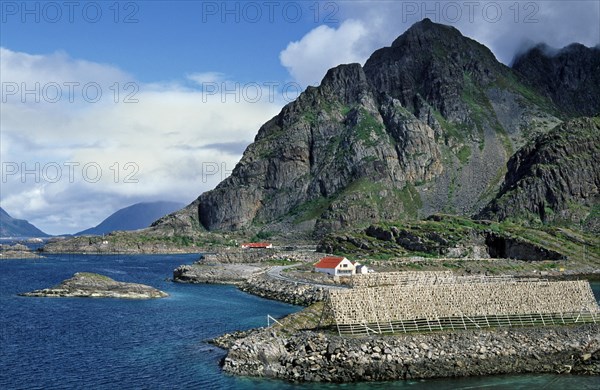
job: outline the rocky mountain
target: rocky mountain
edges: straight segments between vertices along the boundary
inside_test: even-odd
[[[84,230],[74,235],[99,235],[106,234],[113,231],[124,231],[141,229],[149,226],[158,219],[177,210],[181,209],[185,205],[175,202],[158,201],[154,202],[143,202],[132,205],[119,210],[112,214],[95,227]]]
[[[279,114],[263,125],[231,175],[214,189],[201,195],[198,200],[180,213],[211,231],[250,229],[315,233],[320,235],[326,232],[378,221],[421,217],[440,211],[468,215],[478,212],[495,194],[506,171],[506,163],[515,150],[539,133],[543,133],[560,123],[559,112],[550,99],[539,94],[521,82],[519,75],[497,61],[489,49],[473,40],[465,37],[455,28],[433,23],[426,19],[411,27],[390,45],[375,52],[363,67],[358,64],[341,65],[328,71],[319,87],[310,87],[295,101],[285,106]]]
[[[600,116],[600,46],[589,48],[580,44],[573,44],[561,49],[553,49],[541,43],[516,58],[512,67],[523,81],[541,94],[551,99],[554,104],[564,112],[574,116]]]
[[[509,160],[507,173],[500,190],[494,200],[479,213],[479,218],[502,220],[510,219],[540,222],[544,223],[585,224],[589,230],[599,232],[600,206],[600,137],[600,117],[593,118],[579,118],[563,123],[521,149]]]
[[[279,114],[264,124],[229,177],[185,208],[152,224],[153,231],[192,235],[196,231],[283,234],[293,238],[322,237],[329,232],[369,226],[384,221],[419,219],[438,213],[506,219],[511,213],[509,206],[502,211],[501,202],[508,197],[511,186],[527,175],[516,161],[536,158],[537,142],[547,143],[554,134],[568,131],[577,121],[558,126],[579,113],[593,113],[599,110],[595,79],[596,50],[573,45],[553,56],[535,48],[519,57],[512,69],[499,63],[490,50],[451,27],[437,24],[426,19],[414,25],[387,47],[376,50],[365,64],[345,64],[329,70],[318,87],[309,87],[294,101],[285,106]],[[543,185],[562,191],[560,179],[551,184],[547,174],[526,189],[538,192],[537,201],[553,196],[563,200],[547,203],[555,211],[582,207],[593,215],[598,200],[590,197],[592,185],[583,185],[586,194],[561,196],[542,194]],[[566,148],[554,156],[557,166],[553,172],[581,178],[591,172],[588,162],[572,162],[563,173],[561,153],[567,156],[575,152]],[[526,193],[521,196],[522,215],[538,215],[539,204],[528,200]],[[586,96],[586,104],[572,104],[558,92],[566,87],[571,95]],[[542,221],[574,220],[576,213],[560,213],[560,219],[543,215]],[[589,134],[577,139],[589,146],[596,141],[586,138]],[[540,172],[538,168],[527,176],[532,178]],[[506,165],[518,149],[518,154]]]
[[[0,237],[48,237],[49,235],[45,233],[27,221],[13,218],[3,209],[0,206]]]

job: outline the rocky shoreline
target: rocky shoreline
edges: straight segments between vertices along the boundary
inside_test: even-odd
[[[0,244],[0,260],[25,259],[38,259],[43,257],[30,250],[26,245],[20,244],[8,245],[4,245]]]
[[[326,289],[340,287],[306,283],[301,280],[293,281],[293,275],[273,274],[269,271],[271,265],[252,254],[241,259],[229,254],[178,267],[174,272],[174,281],[190,283],[233,283],[242,291],[266,298],[310,307],[280,320],[284,327],[278,325],[223,335],[210,342],[229,351],[223,362],[223,370],[234,375],[265,377],[295,382],[345,382],[399,380],[528,373],[571,373],[589,375],[600,375],[600,325],[555,326],[532,328],[501,328],[388,336],[342,337],[330,329],[318,328],[322,304],[314,302],[325,300]],[[577,275],[560,275],[572,278]]]
[[[240,333],[239,339],[221,338],[221,346],[230,349],[223,363],[223,370],[231,374],[274,378],[297,382],[340,382],[397,380],[527,373],[569,373],[589,375],[600,375],[600,324],[574,326],[558,326],[531,328],[505,328],[391,336],[341,337],[335,334],[309,331],[297,331],[287,336],[285,330],[270,328],[252,332]]]
[[[193,264],[179,266],[173,272],[173,281],[182,283],[200,284],[204,283],[215,284],[230,284],[235,285],[242,291],[265,298],[302,306],[306,306],[325,299],[325,288],[303,283],[298,283],[286,280],[274,279],[266,275],[267,267],[254,264]]]
[[[182,265],[176,268],[173,272],[173,281],[181,283],[200,284],[208,283],[209,284],[231,284],[239,286],[246,282],[251,276],[260,273],[265,272],[266,268],[258,265],[238,264],[220,264],[216,263],[210,264],[195,263],[190,265]]]
[[[302,306],[308,306],[316,302],[325,300],[326,288],[320,287],[307,284],[290,282],[288,281],[269,278],[267,275],[261,274],[250,278],[239,286],[240,290],[245,292],[265,298]]]
[[[83,272],[78,272],[71,278],[64,281],[55,287],[19,294],[20,296],[33,297],[77,297],[100,298],[144,299],[149,299],[167,297],[167,293],[146,285],[134,283],[119,282],[103,275]]]
[[[296,282],[282,278],[274,278],[266,274],[272,266],[271,261],[280,261],[285,258],[287,264],[307,263],[316,261],[322,256],[313,252],[300,252],[269,250],[232,250],[204,256],[198,261],[192,264],[179,266],[173,272],[173,281],[181,283],[191,283],[232,284],[237,286],[242,291],[265,298],[298,305],[307,306],[315,302],[322,301],[325,297],[325,288],[302,282]]]

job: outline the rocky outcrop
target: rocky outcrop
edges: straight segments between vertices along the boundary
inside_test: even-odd
[[[580,325],[567,327],[557,326],[530,328],[491,329],[388,336],[356,337],[341,337],[336,335],[303,331],[297,332],[290,336],[272,329],[252,333],[248,336],[233,342],[228,339],[229,351],[222,368],[227,372],[242,375],[276,378],[299,382],[317,381],[322,382],[381,381],[392,380],[529,373],[572,373],[592,375],[600,375],[600,325]]]
[[[600,206],[600,166],[598,162],[600,158],[600,117],[594,118],[580,118],[566,122],[522,148],[508,161],[508,171],[497,197],[479,213],[478,218],[500,220],[513,219],[545,223],[564,223],[578,224],[589,218],[597,218],[598,210]],[[598,224],[589,223],[592,229]]]
[[[20,244],[8,245],[0,244],[0,260],[7,259],[33,259],[42,258],[36,253],[31,251],[26,245]]]
[[[558,250],[547,248],[542,244],[520,236],[509,229],[502,228],[497,224],[472,221],[467,219],[443,215],[433,215],[424,221],[417,221],[400,224],[372,225],[361,232],[338,234],[331,234],[323,238],[316,249],[325,253],[339,253],[368,256],[374,252],[394,256],[405,256],[412,253],[440,256],[447,258],[487,258],[516,259],[528,261],[553,260],[567,260],[568,256],[560,249],[560,245],[551,245]]]
[[[240,264],[263,263],[273,261],[286,260],[291,264],[295,262],[317,262],[322,256],[312,250],[303,250],[271,249],[263,249],[259,248],[247,249],[233,248],[231,249],[221,249],[217,252],[202,254],[200,264],[224,264],[231,263]]]
[[[324,300],[326,288],[337,287],[331,282],[331,286],[322,280],[306,280],[306,278],[295,277],[290,274],[284,276],[280,273],[286,268],[292,268],[302,263],[313,264],[321,258],[322,254],[311,251],[305,251],[301,250],[293,251],[274,249],[229,249],[210,254],[202,255],[200,260],[192,264],[179,266],[173,272],[173,281],[183,283],[198,283],[231,284],[236,285],[242,291],[262,297],[288,303],[307,306],[315,302]],[[272,264],[281,264],[276,267]]]
[[[264,272],[267,268],[256,265],[224,263],[225,264],[211,263],[206,264],[201,262],[188,265],[182,265],[176,268],[173,272],[173,279],[175,282],[196,284],[200,283],[221,284],[233,284],[238,285],[246,281],[252,276],[258,273]]]
[[[325,299],[326,290],[325,288],[306,283],[301,283],[271,278],[266,275],[257,275],[248,279],[247,282],[240,286],[240,290],[248,293],[266,298],[280,301],[297,305],[307,306]]]
[[[393,42],[391,47],[382,48],[374,52],[365,64],[365,72],[376,90],[397,99],[402,106],[413,112],[419,113],[418,118],[425,119],[436,109],[446,120],[461,122],[471,115],[469,103],[461,98],[464,92],[472,86],[464,82],[467,74],[470,82],[477,86],[483,86],[495,81],[499,77],[510,73],[510,69],[498,62],[491,51],[483,45],[462,35],[459,30],[453,27],[434,23],[427,18],[410,28]]]
[[[167,297],[168,294],[152,287],[141,284],[120,282],[114,280],[106,276],[92,273],[80,272],[75,274],[72,278],[66,280],[54,287],[25,293],[19,295],[30,297],[79,297],[102,298],[146,299]]]
[[[516,58],[513,64],[513,68],[525,84],[530,86],[543,95],[548,97],[561,111],[573,116],[592,116],[600,114],[600,46],[589,48],[583,45],[575,43],[561,49],[555,49],[543,44],[534,47]]]
[[[522,144],[529,134],[545,131],[559,121],[547,109],[548,100],[524,88],[510,69],[498,62],[486,47],[463,36],[454,28],[433,23],[427,19],[414,25],[390,46],[376,51],[362,68],[359,64],[342,65],[328,71],[319,87],[309,87],[294,101],[284,107],[279,114],[263,125],[230,176],[213,190],[204,193],[181,213],[160,220],[153,227],[170,229],[191,228],[197,223],[209,231],[257,230],[272,231],[297,237],[300,232],[320,236],[329,232],[385,220],[413,218],[441,211],[472,214],[481,209],[495,193],[506,163],[514,147]]]

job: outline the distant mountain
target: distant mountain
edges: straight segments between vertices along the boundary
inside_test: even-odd
[[[36,227],[25,220],[16,219],[11,217],[5,210],[0,207],[0,237],[48,237],[49,235],[40,230]]]
[[[186,205],[175,202],[158,201],[156,202],[148,202],[138,203],[128,207],[119,210],[111,215],[94,228],[89,228],[74,235],[100,235],[115,231],[122,231],[142,229],[147,227],[155,221],[160,218],[184,207]]]

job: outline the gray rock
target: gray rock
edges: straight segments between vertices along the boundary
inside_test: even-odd
[[[19,295],[30,297],[80,297],[103,298],[145,299],[168,297],[167,293],[142,284],[118,282],[108,277],[94,273],[78,272],[71,278],[64,281],[58,285],[49,289],[37,290]]]

